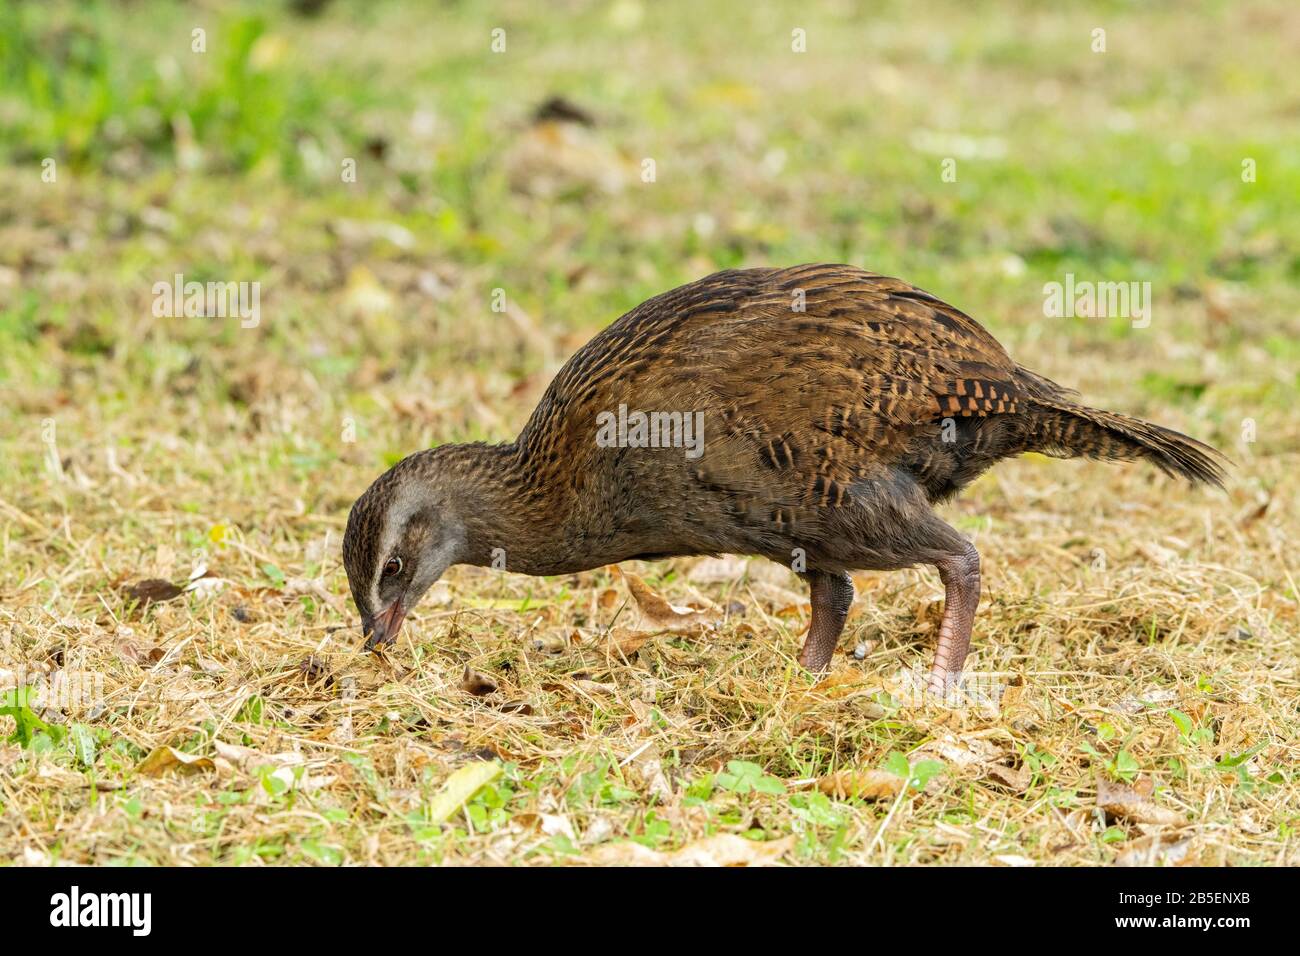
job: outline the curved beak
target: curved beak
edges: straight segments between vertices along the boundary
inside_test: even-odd
[[[362,627],[366,638],[365,649],[372,650],[390,643],[396,638],[404,618],[406,611],[399,599],[395,599],[385,610],[368,618],[363,618]]]

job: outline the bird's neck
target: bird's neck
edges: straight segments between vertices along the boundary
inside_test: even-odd
[[[562,557],[563,528],[570,510],[563,489],[538,485],[518,444],[469,444],[441,446],[437,451],[443,460],[440,476],[451,475],[454,510],[464,532],[464,542],[457,563],[538,575],[564,572]]]

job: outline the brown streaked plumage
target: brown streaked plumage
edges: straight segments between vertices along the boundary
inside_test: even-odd
[[[931,685],[937,691],[961,673],[979,593],[979,557],[970,543],[931,510],[999,460],[1031,450],[1061,457],[1149,460],[1167,473],[1219,485],[1224,477],[1214,449],[1164,427],[1078,404],[1067,390],[1016,364],[986,330],[964,313],[907,283],[844,265],[806,265],[791,268],[724,271],[649,299],[598,334],[565,363],[514,443],[447,445],[415,453],[376,480],[351,510],[343,546],[350,585],[372,644],[392,639],[403,615],[451,563],[470,563],[538,575],[579,571],[628,559],[723,553],[760,555],[801,571],[811,586],[813,619],[800,661],[813,670],[828,665],[854,595],[849,570],[935,565],[947,595]],[[602,420],[622,406],[631,412],[702,413],[703,439],[698,457],[683,448],[606,447],[596,440]]]

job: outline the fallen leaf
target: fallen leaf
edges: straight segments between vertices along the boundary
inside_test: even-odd
[[[636,622],[636,630],[663,630],[695,633],[707,626],[717,623],[720,617],[716,611],[700,611],[692,608],[673,605],[646,585],[637,575],[626,572],[621,573],[640,611],[640,620]]]
[[[897,796],[903,789],[905,781],[902,777],[888,771],[872,769],[863,770],[842,770],[820,778],[817,782],[818,789],[824,794],[841,799],[852,797],[864,799],[889,799]]]
[[[215,768],[212,759],[179,751],[169,746],[163,746],[154,749],[136,768],[138,773],[148,776],[158,776],[172,769],[185,773],[211,770]]]
[[[1130,822],[1176,826],[1185,825],[1187,821],[1181,813],[1156,804],[1149,795],[1134,787],[1100,779],[1097,783],[1097,805],[1110,817]]]
[[[462,766],[451,774],[430,801],[428,808],[427,821],[433,824],[443,823],[455,814],[477,791],[500,775],[502,768],[499,763],[487,761],[479,761]]]
[[[994,860],[1010,867],[1031,867],[1035,866],[1035,861],[1023,856],[1012,854],[1002,854],[993,856]]]
[[[118,652],[124,659],[129,660],[142,666],[151,666],[161,660],[165,655],[165,651],[160,647],[142,647],[131,641],[123,641],[117,645]]]
[[[474,696],[485,696],[494,692],[498,689],[498,682],[491,676],[474,670],[467,665],[464,670],[459,686],[461,690]]]
[[[934,755],[957,769],[983,771],[988,765],[996,763],[1003,756],[1003,752],[993,744],[983,738],[970,736],[955,736],[950,734],[929,742],[916,749],[915,755]]]
[[[241,770],[251,770],[265,766],[284,767],[298,766],[305,762],[305,758],[300,754],[292,751],[268,755],[254,748],[226,743],[216,739],[213,743],[217,756]]]
[[[637,652],[642,646],[653,641],[655,634],[647,632],[628,633],[621,630],[609,635],[605,642],[605,647],[616,656],[629,657]]]
[[[600,846],[574,862],[606,865],[645,866],[759,866],[775,864],[794,844],[794,836],[771,841],[758,842],[733,834],[720,834],[691,843],[673,852],[656,851],[630,840]]]
[[[1032,773],[1024,768],[1013,768],[997,764],[992,764],[987,767],[986,774],[989,779],[1016,793],[1021,793],[1028,789],[1032,781]]]
[[[334,684],[334,678],[325,661],[318,656],[313,654],[304,659],[299,665],[298,671],[309,684],[323,683],[326,688]]]
[[[661,802],[671,801],[673,791],[663,769],[660,751],[653,745],[641,750],[629,764],[644,785],[648,793],[659,798]]]
[[[129,598],[133,599],[143,606],[153,603],[159,603],[171,600],[184,593],[183,589],[169,581],[155,578],[141,580],[125,587],[123,591]]]
[[[1128,695],[1120,699],[1115,706],[1117,711],[1131,715],[1138,714],[1155,707],[1171,703],[1177,699],[1177,693],[1169,689],[1154,688],[1138,696],[1134,695]]]
[[[586,679],[576,679],[573,683],[576,688],[589,694],[616,695],[617,691],[617,685],[613,683],[604,683]]]

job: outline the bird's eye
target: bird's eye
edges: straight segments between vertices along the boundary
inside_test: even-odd
[[[390,577],[399,573],[403,567],[400,557],[393,557],[388,560],[384,566],[383,573],[383,577]]]

